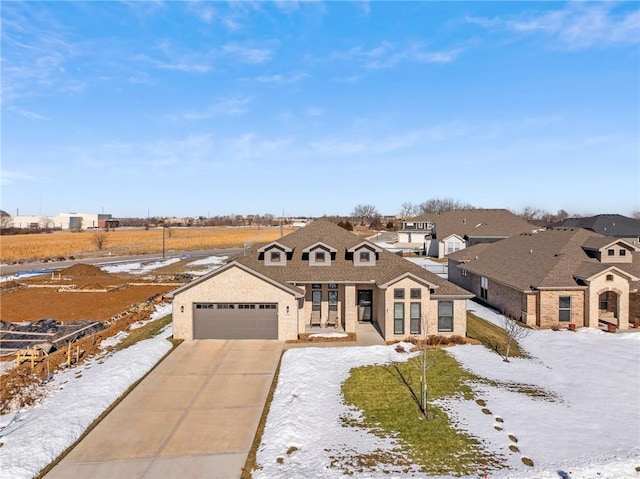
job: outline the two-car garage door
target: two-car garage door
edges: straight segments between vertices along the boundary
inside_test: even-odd
[[[193,307],[194,335],[194,339],[278,339],[278,317],[277,304],[271,303],[195,303]]]

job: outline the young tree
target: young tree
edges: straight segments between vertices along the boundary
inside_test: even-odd
[[[510,350],[513,343],[525,338],[531,334],[532,330],[521,326],[518,321],[508,315],[503,313],[503,327],[506,333],[507,341],[503,358],[504,362],[510,362],[509,359]]]
[[[104,230],[101,230],[94,232],[93,237],[92,237],[94,245],[96,246],[98,250],[102,250],[106,244],[107,240],[108,232]]]

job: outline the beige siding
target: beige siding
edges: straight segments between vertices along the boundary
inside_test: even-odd
[[[622,277],[619,273],[608,271],[593,279],[589,284],[588,295],[587,318],[587,324],[592,327],[598,327],[599,299],[599,295],[604,292],[615,292],[618,297],[617,311],[618,317],[618,327],[621,329],[629,329],[629,284],[627,279]],[[613,279],[607,281],[607,275],[611,275]]]
[[[538,326],[543,328],[560,327],[565,327],[570,323],[576,324],[577,328],[585,326],[584,317],[585,319],[584,310],[585,298],[583,290],[577,291],[556,291],[540,290],[540,313],[538,321]],[[571,297],[571,320],[567,322],[559,322],[559,299],[562,295]]]
[[[298,329],[299,303],[293,295],[235,266],[225,270],[203,282],[185,290],[174,297],[173,304],[173,334],[175,338],[188,340],[193,339],[193,311],[192,304],[199,302],[235,302],[278,303],[279,340],[298,339]]]

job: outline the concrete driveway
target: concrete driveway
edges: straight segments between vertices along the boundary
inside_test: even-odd
[[[239,478],[252,443],[283,347],[283,342],[251,340],[198,340],[183,343],[154,370],[45,477],[49,479],[65,479],[70,477],[127,479],[142,478]]]

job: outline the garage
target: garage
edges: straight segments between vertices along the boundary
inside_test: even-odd
[[[278,315],[277,304],[273,303],[193,303],[194,339],[278,339]]]

